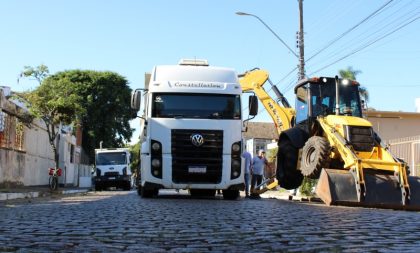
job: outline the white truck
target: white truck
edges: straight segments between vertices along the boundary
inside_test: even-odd
[[[130,154],[129,149],[125,148],[102,148],[98,149],[95,149],[95,163],[94,180],[95,190],[98,191],[105,189],[109,187],[114,187],[123,189],[127,191],[131,189],[131,183]]]
[[[155,66],[150,74],[146,74],[145,88],[133,90],[131,104],[133,109],[139,110],[141,106],[141,96],[144,96],[143,113],[141,117],[141,152],[140,179],[138,185],[138,194],[144,197],[152,197],[158,194],[159,189],[188,189],[192,195],[201,196],[214,196],[217,190],[222,190],[224,199],[236,199],[239,195],[239,191],[244,189],[242,153],[242,126],[241,87],[238,81],[237,73],[233,69],[209,66],[206,60],[181,60],[178,65],[165,65]]]

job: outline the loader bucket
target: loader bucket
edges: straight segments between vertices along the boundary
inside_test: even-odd
[[[316,189],[317,196],[323,200],[328,205],[359,206],[366,207],[405,210],[415,210],[420,211],[420,178],[414,177],[409,177],[410,193],[410,201],[404,205],[402,193],[398,183],[398,178],[393,175],[380,174],[378,171],[367,171],[364,173],[366,194],[361,196],[359,201],[355,180],[352,174],[348,170],[328,169],[323,169],[320,176]]]

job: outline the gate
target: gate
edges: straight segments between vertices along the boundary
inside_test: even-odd
[[[395,156],[404,160],[410,167],[410,176],[420,176],[420,136],[414,136],[412,137],[408,137],[390,140],[387,142],[390,146],[390,150]]]

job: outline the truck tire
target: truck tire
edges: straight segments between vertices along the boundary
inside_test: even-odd
[[[140,184],[137,186],[137,193],[140,197],[141,195],[141,188],[142,188]]]
[[[140,194],[142,198],[151,198],[153,197],[155,192],[154,189],[146,189],[143,187],[141,187]]]
[[[329,155],[331,151],[330,145],[327,139],[323,137],[319,136],[311,136],[305,144],[302,151],[302,156],[301,167],[300,169],[302,174],[307,177],[313,179],[318,179],[320,175],[322,168],[329,167]]]
[[[95,191],[101,191],[102,189],[101,185],[97,183],[95,185]]]
[[[285,137],[279,141],[278,146],[277,163],[277,167],[276,176],[280,187],[284,188],[289,190],[298,188],[302,183],[303,179],[303,175],[301,173],[297,168],[298,149],[293,146],[289,138]]]
[[[224,199],[229,200],[235,200],[239,197],[240,193],[239,195],[239,190],[224,190],[222,191],[223,197]]]

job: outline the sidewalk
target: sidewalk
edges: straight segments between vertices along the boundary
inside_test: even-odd
[[[46,186],[21,186],[23,187],[7,188],[0,188],[0,201],[3,201],[15,199],[27,199],[41,197],[45,197],[53,195],[62,194],[69,194],[82,193],[87,192],[91,190],[91,188],[67,187],[59,187],[56,191],[52,191]]]

